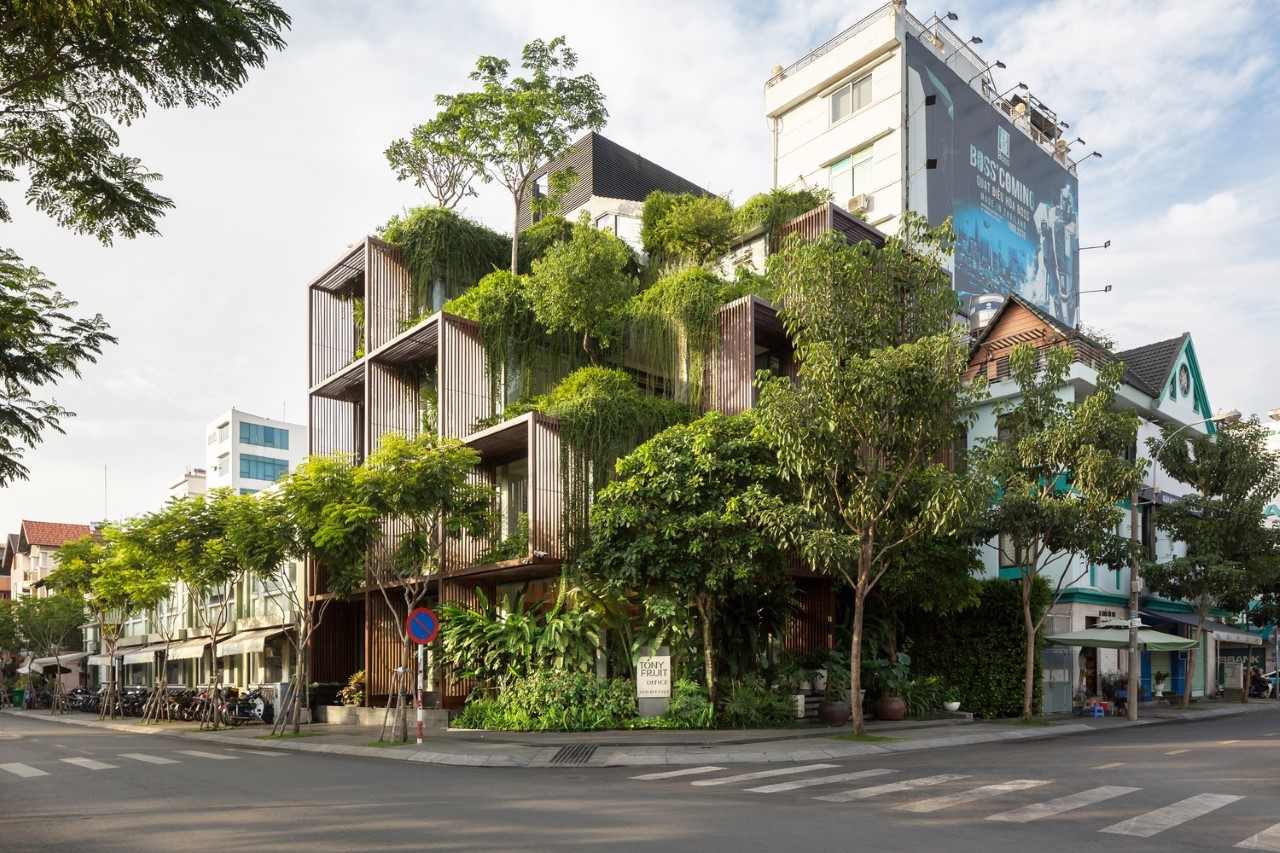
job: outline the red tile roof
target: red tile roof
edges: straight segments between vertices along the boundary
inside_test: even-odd
[[[21,524],[20,550],[25,550],[32,545],[59,547],[69,542],[76,541],[93,532],[90,526],[85,524],[69,524],[23,520]]]

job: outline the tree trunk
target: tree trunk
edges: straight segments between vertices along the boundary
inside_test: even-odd
[[[1184,676],[1184,684],[1181,707],[1185,710],[1189,708],[1194,676],[1196,656],[1203,634],[1203,626],[1204,616],[1200,614],[1196,637],[1196,646],[1188,650],[1187,665]],[[1246,681],[1244,688],[1247,693],[1248,686]]]
[[[1024,689],[1022,715],[1022,719],[1030,719],[1033,715],[1035,648],[1036,627],[1032,619],[1029,579],[1024,579],[1023,602],[1024,627],[1026,632],[1024,670]]]
[[[695,595],[695,604],[701,619],[704,650],[704,660],[706,681],[709,700],[714,707],[716,703],[716,677],[712,642],[712,616],[713,610],[705,594]]]
[[[408,678],[413,668],[413,658],[412,643],[406,631],[404,638],[402,663],[403,672],[399,678],[393,680],[393,684],[396,691],[395,702],[395,712],[392,731],[392,740],[403,742],[408,741],[408,731],[407,704],[405,700],[405,693]]]
[[[852,731],[855,736],[865,734],[863,712],[861,698],[861,644],[865,613],[865,593],[855,585],[855,605],[850,652],[850,691],[849,700],[852,712]]]

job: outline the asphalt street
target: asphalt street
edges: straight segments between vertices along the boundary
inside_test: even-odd
[[[229,746],[8,717],[0,719],[0,849],[6,850],[524,850],[662,850],[853,849],[873,845],[884,850],[1212,850],[1249,849],[1280,851],[1280,722],[1270,713],[1033,740],[820,762],[671,768],[543,769],[459,768],[357,757]]]

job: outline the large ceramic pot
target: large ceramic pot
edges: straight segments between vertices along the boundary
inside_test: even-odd
[[[851,707],[847,702],[836,700],[823,700],[818,706],[818,717],[821,722],[828,725],[837,725],[847,722],[851,717]]]
[[[942,703],[945,711],[953,713],[958,712],[960,708],[960,701],[946,701]]]
[[[901,697],[882,696],[875,704],[875,713],[877,718],[883,720],[899,721],[905,718],[905,702]]]

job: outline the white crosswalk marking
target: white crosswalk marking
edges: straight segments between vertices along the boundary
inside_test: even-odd
[[[703,766],[699,767],[687,768],[672,771],[658,772],[630,777],[635,780],[660,780],[691,775],[697,775],[722,770],[723,768],[716,766]]]
[[[941,774],[893,783],[848,791],[814,798],[820,800],[841,803],[864,799],[885,794],[909,790],[969,778],[967,775],[947,774]]]
[[[79,757],[77,758],[66,758],[59,760],[66,763],[73,764],[91,770],[117,769],[117,765],[114,765],[86,758]]]
[[[1242,796],[1229,795],[1201,794],[1102,829],[1100,832],[1141,837],[1150,837],[1195,818],[1209,813],[1243,798]]]
[[[11,774],[24,778],[43,776],[50,775],[45,771],[20,763],[7,763],[5,764],[0,764],[0,769]]]
[[[175,760],[153,755],[138,753],[131,753],[129,754],[120,754],[120,757],[127,758],[138,761],[155,764],[167,764],[180,763]]]
[[[696,786],[714,786],[777,776],[798,774],[812,770],[833,768],[839,766],[831,764],[814,764],[801,766],[780,768],[715,779],[696,780],[690,784]]]
[[[1102,786],[1096,788],[1041,803],[1036,803],[1017,809],[988,816],[986,820],[992,820],[1017,823],[1024,823],[1056,815],[1140,790],[1140,788],[1117,786]]]
[[[200,751],[188,750],[180,750],[179,753],[194,757],[221,760],[233,760],[237,756],[224,754]]]
[[[962,804],[993,797],[1003,794],[1048,784],[1048,780],[1014,780],[1009,782],[982,786],[963,792],[919,801],[898,806],[897,809],[919,813],[926,813],[940,810]]]
[[[773,793],[798,789],[806,787],[849,781],[892,773],[897,771],[885,769],[873,769],[863,771],[832,775],[807,779],[795,780],[758,787],[745,789],[749,792],[766,793]]]
[[[1277,824],[1255,835],[1236,845],[1237,848],[1270,851],[1280,851],[1280,824]]]

